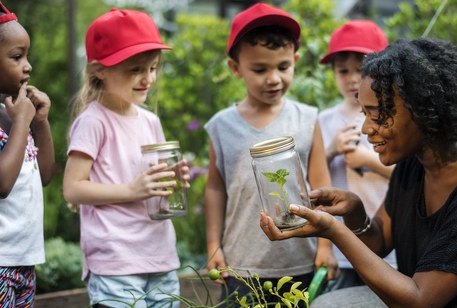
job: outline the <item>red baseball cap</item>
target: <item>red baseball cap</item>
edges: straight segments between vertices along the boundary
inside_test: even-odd
[[[97,18],[88,28],[86,36],[86,45],[87,61],[90,62],[96,60],[104,66],[113,66],[135,55],[149,50],[166,49],[172,49],[172,47],[163,44],[159,31],[152,18],[147,14],[143,12],[134,10],[119,10],[113,7],[110,11]]]
[[[1,1],[0,3],[0,12],[2,12],[5,14],[0,16],[0,23],[4,23],[10,21],[16,21],[18,20],[15,14],[10,12],[4,5]]]
[[[367,20],[352,20],[339,27],[332,33],[329,44],[329,52],[318,62],[321,64],[326,64],[330,62],[333,55],[335,53],[343,51],[349,51],[362,53],[366,54],[383,50],[387,47],[388,43],[387,38],[381,28],[378,27],[373,21]]]
[[[297,42],[299,42],[301,29],[299,24],[289,14],[282,10],[261,2],[259,2],[236,15],[232,21],[230,34],[227,47],[227,53],[230,53],[231,48],[249,31],[259,26],[272,25],[280,26],[290,30]]]

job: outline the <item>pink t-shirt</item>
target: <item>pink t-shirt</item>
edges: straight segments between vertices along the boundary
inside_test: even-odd
[[[128,203],[99,205],[81,205],[80,209],[81,221],[81,245],[84,256],[82,278],[85,279],[89,271],[99,275],[125,275],[143,273],[162,272],[178,268],[180,265],[176,250],[176,236],[171,220],[153,221],[148,216],[145,201]],[[142,157],[141,150],[141,145],[160,143],[165,141],[163,132],[159,118],[155,114],[137,106],[138,116],[122,116],[106,108],[97,102],[93,102],[88,107],[73,123],[70,133],[70,144],[67,154],[71,155],[72,151],[82,152],[93,158],[94,162],[88,179],[93,182],[108,184],[130,183],[143,168],[141,162]]]

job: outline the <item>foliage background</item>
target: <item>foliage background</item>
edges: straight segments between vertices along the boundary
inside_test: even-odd
[[[204,196],[209,140],[203,128],[204,123],[216,112],[243,98],[245,94],[244,83],[232,76],[226,63],[225,47],[229,32],[229,21],[213,16],[179,14],[175,21],[176,31],[172,33],[162,31],[164,42],[174,47],[174,51],[165,51],[163,55],[164,63],[160,78],[148,102],[151,109],[159,114],[167,139],[180,141],[182,150],[191,163],[191,188],[188,193],[190,210],[187,217],[174,220],[178,242],[178,248],[183,265],[195,262],[194,254],[200,260],[205,259],[206,248],[204,210]],[[69,107],[72,96],[69,84],[69,67],[74,66],[80,75],[84,64],[84,34],[90,22],[108,10],[108,6],[101,0],[76,0],[75,30],[77,35],[76,59],[69,63],[68,0],[4,0],[4,4],[15,13],[31,37],[30,61],[33,66],[31,83],[48,94],[53,104],[50,115],[57,160],[54,179],[45,190],[45,230],[47,263],[37,268],[39,292],[57,291],[78,286],[79,273],[76,280],[68,278],[67,274],[79,271],[80,254],[77,250],[79,238],[79,216],[68,210],[62,194],[62,178],[66,159],[67,133],[69,126]],[[346,20],[335,20],[332,14],[333,0],[288,0],[283,8],[296,18],[302,26],[300,58],[296,66],[296,75],[288,95],[304,103],[316,106],[321,110],[335,104],[339,97],[331,69],[318,63],[319,58],[326,53],[328,40],[331,32]],[[416,0],[413,4],[399,3],[399,12],[384,21],[383,27],[391,42],[399,37],[417,37],[423,34],[442,0]],[[456,44],[457,19],[454,18],[457,8],[456,1],[449,1],[428,36],[446,39]],[[365,17],[377,21],[376,11]],[[67,258],[61,254],[66,251]],[[62,281],[74,282],[67,284]],[[57,277],[50,274],[57,273]]]

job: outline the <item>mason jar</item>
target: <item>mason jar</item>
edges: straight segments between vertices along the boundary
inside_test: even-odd
[[[311,208],[309,197],[301,162],[298,154],[295,149],[294,137],[286,136],[281,138],[271,139],[255,144],[249,148],[252,159],[252,166],[263,210],[266,214],[272,218],[276,226],[281,229],[293,229],[304,225],[308,221],[291,213],[289,209],[290,204],[294,204],[303,205]]]
[[[153,220],[160,220],[181,217],[187,215],[188,206],[187,201],[187,190],[184,186],[181,169],[182,155],[180,151],[179,141],[170,141],[162,143],[141,146],[142,156],[142,166],[144,170],[155,164],[166,163],[169,167],[165,170],[171,170],[175,172],[175,177],[162,179],[159,181],[176,181],[176,186],[164,188],[164,190],[168,190],[173,191],[171,195],[165,197],[155,196],[146,200],[147,209],[149,217]]]

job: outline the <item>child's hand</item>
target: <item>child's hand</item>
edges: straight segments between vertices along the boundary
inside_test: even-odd
[[[35,107],[31,101],[27,96],[26,88],[27,84],[26,82],[22,84],[17,97],[13,102],[12,97],[5,98],[5,105],[7,114],[11,118],[13,122],[16,120],[22,119],[29,125],[36,113]]]
[[[336,150],[338,154],[341,154],[346,153],[349,151],[353,151],[356,147],[356,142],[357,144],[360,140],[360,131],[356,129],[355,130],[356,126],[355,124],[350,124],[352,125],[348,125],[340,130],[339,129],[335,135],[336,143]]]
[[[182,182],[183,182],[183,187],[187,189],[190,188],[190,184],[188,182],[190,179],[189,171],[189,167],[187,166],[187,162],[184,158],[184,160],[180,161],[178,165],[181,169],[181,178],[178,178],[176,179]]]
[[[176,175],[174,171],[166,171],[167,167],[168,167],[166,163],[161,164],[153,165],[146,170],[138,174],[134,181],[129,184],[131,190],[133,195],[133,200],[143,200],[155,196],[167,196],[173,193],[171,190],[165,190],[165,188],[170,187],[176,186],[176,180],[166,181],[159,181],[162,179],[172,178]]]
[[[31,101],[35,107],[36,109],[36,114],[34,118],[34,122],[39,122],[46,121],[48,116],[49,111],[51,106],[51,102],[49,98],[46,93],[39,91],[36,87],[29,85],[27,87],[27,96]]]

